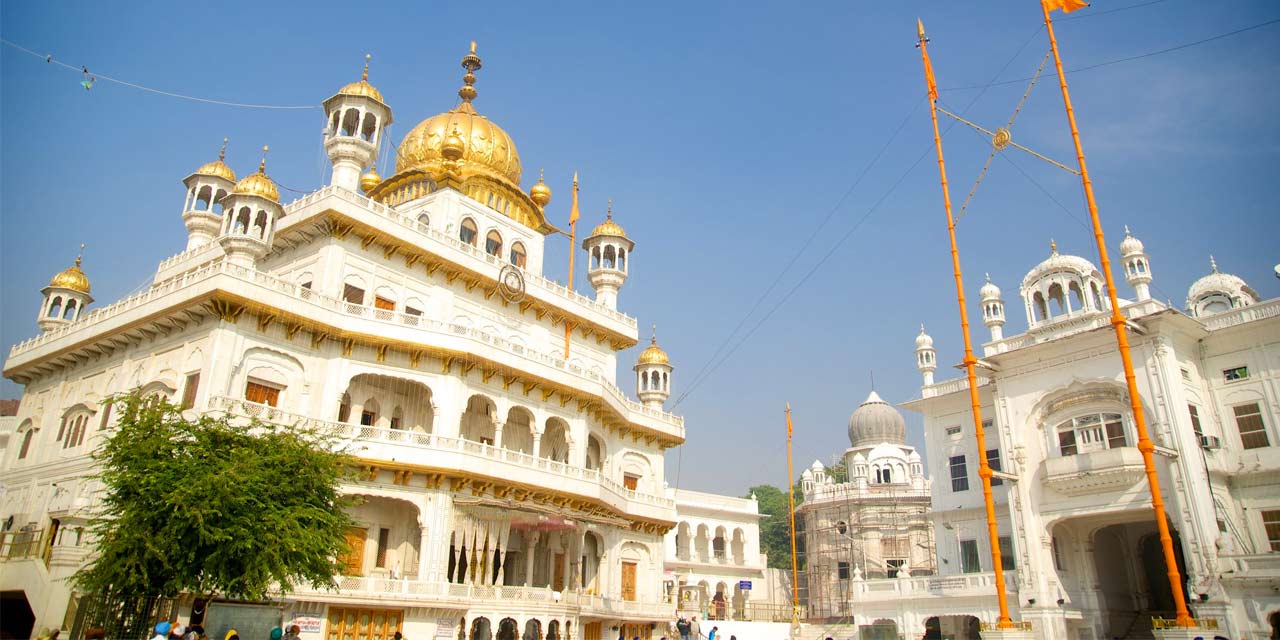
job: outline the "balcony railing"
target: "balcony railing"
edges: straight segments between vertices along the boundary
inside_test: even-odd
[[[619,504],[634,502],[666,509],[675,509],[674,500],[633,490],[604,476],[600,472],[521,452],[465,439],[408,430],[402,430],[322,420],[241,399],[218,396],[210,399],[210,408],[271,423],[315,429],[340,437],[362,442],[375,442],[438,451],[459,452],[488,462],[495,461],[508,462],[524,468],[538,470],[566,479],[582,480],[599,484]]]
[[[849,597],[854,600],[887,600],[950,596],[974,596],[995,593],[995,583],[994,572],[943,576],[933,576],[906,578],[890,578],[866,580],[850,580],[848,586]],[[1011,592],[1017,592],[1016,572],[1004,571],[1005,587]]]
[[[1235,309],[1211,316],[1201,321],[1206,327],[1212,330],[1221,329],[1257,320],[1280,316],[1280,298],[1263,303]]]
[[[464,602],[473,607],[492,606],[508,606],[521,603],[539,603],[545,606],[559,606],[584,613],[659,618],[669,618],[675,611],[670,603],[625,600],[567,590],[558,592],[546,587],[492,586],[457,584],[447,582],[353,576],[338,576],[336,590],[316,589],[305,585],[294,588],[293,596],[343,597],[367,600],[385,600],[429,604],[433,602]]]
[[[600,385],[604,395],[625,411],[649,417],[676,428],[678,436],[683,436],[683,419],[679,417],[631,400],[607,378],[590,370],[570,363],[555,355],[543,353],[470,327],[437,321],[421,316],[347,302],[283,280],[274,276],[220,260],[156,284],[145,291],[89,313],[79,321],[52,330],[14,345],[9,353],[12,358],[116,316],[129,312],[145,304],[218,276],[224,275],[255,284],[315,306],[349,316],[458,336],[462,336],[506,352],[521,360],[553,368]]]

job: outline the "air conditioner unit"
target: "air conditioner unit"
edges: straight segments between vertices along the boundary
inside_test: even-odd
[[[1221,442],[1220,438],[1216,436],[1200,435],[1199,438],[1199,445],[1206,450],[1216,450],[1221,448]]]

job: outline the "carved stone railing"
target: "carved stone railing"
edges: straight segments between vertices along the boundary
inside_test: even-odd
[[[851,599],[856,601],[910,599],[925,597],[944,597],[994,595],[997,587],[993,572],[943,576],[934,576],[903,578],[865,579],[857,578],[850,580],[848,588]],[[1017,593],[1016,571],[1004,571],[1004,578],[1007,590],[1011,593]]]
[[[1280,316],[1280,297],[1273,300],[1245,307],[1238,308],[1201,319],[1202,325],[1211,330],[1217,330],[1253,321]]]

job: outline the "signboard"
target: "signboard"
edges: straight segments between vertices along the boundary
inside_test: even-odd
[[[291,625],[297,625],[300,629],[300,633],[307,633],[320,634],[323,630],[323,618],[319,616],[309,615],[299,615],[285,625],[286,631]]]
[[[437,638],[451,638],[455,637],[455,631],[457,622],[455,618],[449,617],[437,618],[435,636]]]
[[[739,581],[738,586],[739,590],[748,591],[752,589],[752,582],[748,580]]]

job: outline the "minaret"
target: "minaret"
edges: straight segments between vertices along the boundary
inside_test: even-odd
[[[990,281],[989,274],[986,274],[986,283],[980,290],[983,320],[990,332],[992,341],[1000,341],[1003,337],[1002,328],[1005,323],[1004,304],[1000,289]]]
[[[671,393],[670,384],[670,375],[673,369],[666,352],[656,344],[656,325],[654,325],[651,343],[640,355],[636,364],[633,368],[637,375],[637,395],[645,406],[657,409],[661,409]]]
[[[221,213],[222,201],[232,190],[237,180],[235,173],[224,161],[228,139],[225,137],[217,160],[203,165],[182,181],[188,189],[182,217],[188,232],[187,251],[211,242],[219,233],[221,222]]]
[[[588,237],[584,239],[582,246],[589,254],[589,263],[588,278],[596,293],[596,300],[612,309],[617,309],[617,295],[628,274],[628,260],[635,243],[627,237],[623,228],[613,221],[610,199],[606,221],[597,226]]]
[[[74,322],[93,299],[90,293],[91,288],[90,281],[81,269],[82,256],[78,255],[74,265],[54,276],[46,287],[41,290],[44,297],[37,320],[40,330],[47,331]],[[81,244],[81,254],[85,247]]]
[[[933,346],[933,340],[929,335],[925,333],[925,329],[922,323],[920,332],[915,341],[916,346],[917,366],[922,373],[924,386],[931,386],[934,382],[934,372],[936,369],[936,352]]]
[[[331,184],[353,191],[361,187],[361,173],[365,167],[371,166],[376,159],[383,133],[392,122],[392,111],[384,102],[381,93],[367,81],[370,56],[366,55],[364,69],[361,80],[344,86],[338,93],[323,102],[328,124],[325,130],[324,148],[333,166]]]
[[[229,262],[252,269],[256,268],[257,261],[268,253],[271,244],[276,220],[283,214],[276,185],[265,173],[266,153],[270,148],[263,146],[263,157],[257,172],[245,177],[236,183],[231,194],[225,198],[221,230],[218,240],[223,248]]]
[[[1125,229],[1125,237],[1120,246],[1121,256],[1125,271],[1126,280],[1134,289],[1139,302],[1150,300],[1149,284],[1152,279],[1149,266],[1148,257],[1145,253],[1143,242],[1132,236],[1126,224]]]

